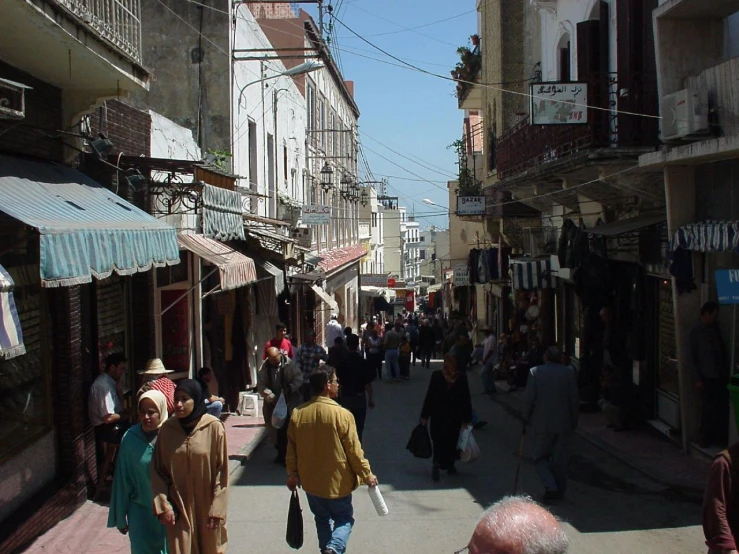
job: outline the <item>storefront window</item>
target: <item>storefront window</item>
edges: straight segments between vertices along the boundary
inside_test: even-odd
[[[17,267],[5,266],[15,281],[14,295],[27,354],[8,360],[0,360],[0,420],[4,423],[0,428],[0,460],[17,451],[22,444],[32,440],[48,431],[50,427],[50,401],[49,380],[50,374],[47,363],[50,358],[44,354],[44,350],[51,347],[53,343],[50,337],[43,338],[44,333],[48,333],[48,326],[41,319],[41,314],[49,311],[41,308],[45,302],[38,279],[38,267],[21,266]]]

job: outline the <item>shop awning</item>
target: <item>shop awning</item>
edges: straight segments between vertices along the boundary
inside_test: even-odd
[[[258,258],[254,258],[255,265],[268,274],[274,276],[275,282],[275,292],[278,297],[285,291],[286,285],[285,272],[271,262]]]
[[[311,285],[311,289],[326,303],[330,306],[331,310],[337,314],[340,312],[339,306],[335,299],[321,288],[315,284]]]
[[[256,281],[257,277],[254,260],[224,244],[201,235],[179,235],[177,239],[181,247],[206,260],[216,266],[219,272],[221,290],[228,290],[235,289]]]
[[[323,260],[323,257],[306,253],[304,256],[304,263],[316,266]]]
[[[243,210],[241,193],[204,184],[202,194],[203,205],[202,212],[203,231],[205,235],[219,240],[245,240],[243,217]]]
[[[380,287],[368,285],[362,285],[360,289],[360,295],[362,294],[366,295],[375,296],[384,294],[388,291],[386,287]]]
[[[393,310],[392,306],[383,296],[378,296],[373,299],[373,304],[375,311],[384,312],[392,312]]]
[[[629,234],[651,226],[661,224],[666,222],[666,215],[663,213],[657,214],[642,215],[637,217],[625,219],[586,229],[586,232],[590,234],[608,237],[614,237]]]
[[[0,358],[5,360],[25,354],[26,350],[23,341],[22,331],[12,291],[14,287],[14,283],[12,278],[4,268],[0,265],[0,318]]]
[[[175,228],[156,219],[100,185],[79,171],[63,166],[31,161],[0,155],[0,210],[11,217],[37,229],[40,233],[40,273],[43,287],[69,286],[91,282],[92,276],[102,280],[115,272],[121,275],[127,275],[157,267],[180,263]]]
[[[511,265],[513,288],[517,290],[530,290],[552,288],[556,287],[557,281],[551,270],[551,263],[549,259],[539,259],[535,260],[512,260]]]
[[[443,285],[439,284],[434,284],[436,285],[430,285],[427,289],[427,293],[429,294],[437,292],[441,290]]]

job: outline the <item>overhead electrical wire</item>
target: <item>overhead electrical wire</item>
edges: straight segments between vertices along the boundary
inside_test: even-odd
[[[391,31],[369,35],[365,35],[365,37],[377,37],[398,34],[408,32],[442,23],[468,15],[478,11],[474,9],[465,12],[442,19],[412,27],[406,28],[402,28],[397,31]]]

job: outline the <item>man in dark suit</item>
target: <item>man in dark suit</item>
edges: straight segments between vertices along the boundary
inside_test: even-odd
[[[547,502],[561,500],[566,492],[567,480],[567,470],[570,454],[570,445],[573,432],[577,425],[579,408],[577,377],[575,371],[572,367],[561,364],[561,350],[554,345],[545,350],[544,364],[530,369],[525,396],[524,421],[530,426],[532,433],[535,467],[545,488],[543,500]]]

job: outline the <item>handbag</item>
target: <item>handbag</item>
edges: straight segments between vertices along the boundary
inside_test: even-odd
[[[287,404],[284,393],[283,391],[280,396],[273,412],[271,420],[272,426],[276,429],[281,429],[285,424],[287,420],[288,414],[288,409]]]
[[[410,438],[405,448],[410,451],[415,457],[427,459],[432,457],[432,445],[426,425],[418,424],[413,430]]]
[[[286,541],[289,546],[294,549],[299,549],[303,546],[304,535],[302,513],[297,490],[292,492],[289,507],[286,532]]]

